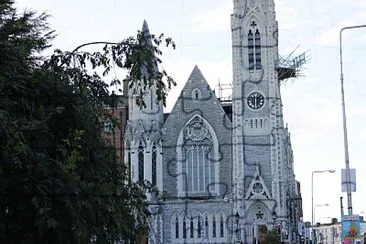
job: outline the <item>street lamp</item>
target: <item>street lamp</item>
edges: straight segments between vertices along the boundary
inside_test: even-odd
[[[348,214],[352,216],[352,201],[351,184],[350,179],[351,181],[350,173],[349,160],[348,143],[347,134],[346,115],[345,106],[344,91],[344,87],[343,85],[344,81],[343,72],[342,51],[342,32],[347,29],[351,29],[364,28],[366,27],[366,25],[359,25],[357,26],[353,26],[343,27],[340,31],[339,38],[340,36],[340,75],[341,89],[342,109],[343,121],[344,143],[345,156],[346,178],[347,192]]]
[[[312,207],[312,229],[314,226],[314,210],[313,193],[313,184],[314,174],[319,173],[335,173],[335,170],[333,169],[328,169],[330,170],[326,170],[312,171],[311,189],[311,193]],[[312,238],[313,240],[313,236],[312,234]],[[313,233],[313,228],[312,231]]]

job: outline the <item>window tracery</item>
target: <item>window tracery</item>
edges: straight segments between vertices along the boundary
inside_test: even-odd
[[[213,139],[208,127],[204,121],[200,117],[196,116],[183,130],[182,162],[182,171],[184,174],[182,187],[184,192],[196,194],[197,193],[206,193],[215,191],[215,187],[214,183],[216,178],[215,164],[218,164],[214,160],[214,150]],[[210,185],[210,189],[206,188]]]
[[[249,70],[260,69],[261,69],[261,37],[260,33],[258,29],[256,29],[257,24],[253,20],[250,25],[251,28],[248,32],[248,58]]]

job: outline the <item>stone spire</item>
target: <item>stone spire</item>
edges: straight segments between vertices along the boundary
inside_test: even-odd
[[[160,124],[163,123],[163,109],[161,101],[157,101],[156,87],[153,79],[156,72],[158,72],[158,68],[156,60],[152,49],[151,60],[150,62],[146,62],[141,65],[141,80],[138,82],[134,81],[133,85],[137,89],[130,89],[129,96],[129,120],[135,121],[139,120],[143,120],[147,122],[155,121]],[[140,41],[141,45],[146,46],[153,46],[152,40],[147,22],[144,19],[141,32],[142,38]],[[136,96],[142,94],[146,107],[143,108],[137,105],[136,104]],[[146,79],[146,84],[144,80],[144,79]],[[150,63],[149,65],[146,63]]]

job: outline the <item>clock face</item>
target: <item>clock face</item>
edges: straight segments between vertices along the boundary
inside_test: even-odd
[[[253,92],[248,96],[247,101],[248,106],[252,109],[257,109],[261,108],[264,104],[265,100],[264,96],[260,93],[258,92]]]

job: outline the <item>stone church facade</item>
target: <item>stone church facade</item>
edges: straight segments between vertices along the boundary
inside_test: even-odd
[[[148,243],[260,243],[261,237],[267,230],[278,229],[285,243],[299,243],[297,232],[298,221],[302,215],[300,185],[295,178],[290,136],[284,124],[277,66],[278,54],[278,30],[273,0],[234,0],[234,10],[231,16],[233,71],[233,86],[232,99],[229,103],[221,101],[210,87],[198,67],[195,66],[173,108],[169,114],[164,114],[162,103],[157,101],[154,86],[144,94],[146,107],[142,109],[135,104],[135,95],[130,91],[128,95],[128,119],[124,135],[124,160],[130,169],[132,181],[148,180],[161,191],[165,192],[165,200],[160,200],[149,194],[148,198],[151,213]],[[145,21],[143,31],[147,33],[148,29]]]

